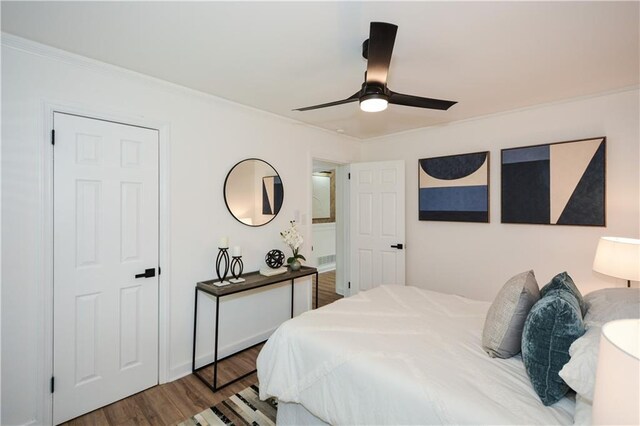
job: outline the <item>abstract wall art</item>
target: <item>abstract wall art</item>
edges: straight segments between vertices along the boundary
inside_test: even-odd
[[[267,176],[262,178],[262,201],[262,214],[267,215],[277,215],[283,203],[283,194],[284,194],[282,182],[280,176]]]
[[[588,139],[501,150],[501,209],[502,223],[605,226],[605,175],[606,137]]]
[[[489,151],[431,158],[419,159],[419,220],[424,221],[485,222],[489,222]]]

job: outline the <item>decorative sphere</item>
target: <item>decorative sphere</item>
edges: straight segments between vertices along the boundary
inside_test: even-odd
[[[269,251],[265,257],[265,261],[268,266],[274,269],[281,267],[284,263],[285,257],[284,253],[280,250],[276,249],[272,249],[274,250]]]

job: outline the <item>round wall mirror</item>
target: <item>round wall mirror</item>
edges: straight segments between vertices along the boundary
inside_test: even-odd
[[[240,222],[249,226],[262,226],[274,219],[282,207],[284,195],[282,180],[276,170],[268,163],[259,159],[251,158],[239,162],[230,170],[225,180],[224,191],[225,203],[232,216]]]

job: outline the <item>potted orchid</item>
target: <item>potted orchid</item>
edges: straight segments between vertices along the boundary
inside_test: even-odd
[[[299,260],[300,259],[307,261],[303,255],[299,253],[299,249],[303,243],[303,239],[296,227],[295,221],[290,221],[290,227],[284,231],[280,233],[281,236],[285,244],[291,248],[293,255],[287,259],[287,263],[292,271],[296,271],[301,268],[301,264]]]

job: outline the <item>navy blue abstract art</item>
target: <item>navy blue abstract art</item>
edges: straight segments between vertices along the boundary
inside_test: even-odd
[[[606,138],[600,137],[591,139],[565,142],[502,150],[501,173],[501,208],[502,223],[550,224],[569,225],[605,226],[605,154]]]
[[[474,153],[439,157],[419,160],[419,220],[428,221],[485,222],[489,222],[489,152]]]
[[[263,177],[262,192],[263,196],[262,209],[262,214],[267,215],[277,215],[282,205],[284,192],[282,182],[280,176],[269,176]]]

